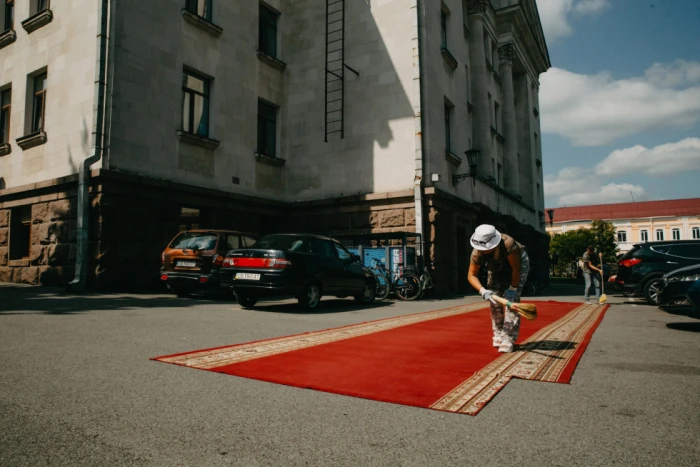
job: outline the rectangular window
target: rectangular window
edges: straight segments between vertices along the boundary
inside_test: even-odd
[[[497,164],[497,183],[499,186],[503,186],[503,168],[501,163]]]
[[[209,111],[210,79],[199,76],[192,72],[185,70],[183,73],[183,93],[182,116],[182,130],[194,134],[205,137],[209,136]]]
[[[692,230],[692,238],[695,239],[700,239],[700,227],[693,227]]]
[[[191,230],[200,228],[200,209],[182,206],[180,212],[180,231]]]
[[[447,14],[446,12],[441,10],[441,48],[447,48]]]
[[[264,53],[272,57],[277,58],[277,26],[279,14],[260,4],[259,11],[259,50]]]
[[[627,235],[626,231],[618,231],[617,234],[617,241],[621,243],[623,243],[627,242]]]
[[[672,236],[673,240],[680,240],[681,238],[680,229],[676,228],[673,228],[672,231]]]
[[[0,144],[5,144],[9,142],[10,117],[11,115],[11,89],[0,91]]]
[[[40,12],[49,9],[49,0],[37,0],[37,12]]]
[[[451,107],[445,103],[444,108],[444,113],[445,135],[445,152],[451,152]]]
[[[259,154],[271,157],[276,157],[277,116],[278,108],[259,100],[258,105],[258,147],[257,152]]]
[[[5,0],[4,13],[4,20],[3,22],[4,30],[9,30],[13,29],[14,25],[14,0]]]
[[[33,89],[34,93],[33,102],[32,117],[31,132],[43,131],[45,126],[46,87],[47,76],[46,72],[34,77],[34,85]]]
[[[20,206],[22,207],[13,208],[10,213],[10,221],[9,256],[11,260],[28,258],[30,250],[31,228],[31,206]]]
[[[646,230],[641,230],[640,233],[640,237],[642,242],[647,242],[648,240],[648,231]]]
[[[209,21],[213,20],[212,19],[212,0],[186,0],[186,9],[192,13],[197,15]]]
[[[465,66],[466,86],[466,99],[468,103],[470,100],[470,82],[469,67]]]
[[[494,102],[494,127],[497,131],[499,128],[499,104],[496,102]]]
[[[658,241],[664,240],[664,233],[663,229],[657,229],[655,232],[657,242]]]

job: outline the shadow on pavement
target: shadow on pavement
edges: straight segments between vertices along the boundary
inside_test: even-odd
[[[684,322],[682,323],[668,323],[666,326],[670,329],[691,332],[696,332],[694,333],[700,332],[700,322],[696,322],[690,323]]]
[[[273,304],[274,299],[270,299],[258,302],[252,309],[257,312],[276,313],[300,314],[319,315],[364,310],[388,307],[394,304],[393,300],[376,301],[370,304],[364,304],[354,301],[354,299],[322,299],[317,308],[313,310],[306,310],[300,307],[296,301]]]
[[[674,306],[658,307],[663,311],[673,315],[685,316],[700,319],[700,311],[696,310],[689,305],[687,306]]]
[[[543,340],[517,345],[516,350],[543,355],[555,359],[560,359],[563,357],[558,357],[545,352],[568,350],[576,348],[577,343],[568,341],[563,341]]]
[[[44,287],[3,284],[0,288],[0,315],[39,313],[57,315],[99,311],[108,311],[144,308],[182,308],[194,306],[208,300],[228,301],[235,302],[233,297],[225,299],[216,299],[205,296],[194,296],[190,298],[179,298],[171,294],[137,293],[130,294],[118,293],[109,294],[103,293],[92,293],[76,294],[66,293],[63,288]]]

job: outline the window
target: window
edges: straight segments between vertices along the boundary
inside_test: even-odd
[[[241,244],[239,235],[230,234],[226,236],[226,241],[225,243],[227,251],[241,248]]]
[[[621,243],[623,243],[627,242],[627,232],[625,231],[618,231],[617,234],[617,241]]]
[[[640,233],[640,237],[642,242],[648,242],[648,231],[646,230],[641,230]]]
[[[696,244],[689,244],[687,245],[675,245],[671,248],[670,255],[675,256],[692,259],[700,259],[700,245]]]
[[[334,243],[335,248],[337,252],[338,257],[342,260],[351,260],[352,258],[351,254],[341,245],[336,243]]]
[[[657,241],[662,240],[664,240],[664,233],[663,229],[658,229],[655,231],[656,239]]]
[[[692,230],[692,238],[695,239],[700,239],[700,227],[693,227]]]
[[[9,142],[10,115],[11,113],[11,88],[6,90],[0,91],[0,144],[5,144]]]
[[[470,99],[470,82],[469,67],[465,66],[466,86],[466,99],[468,103]]]
[[[49,7],[49,0],[37,0],[37,12],[40,12],[48,9]]]
[[[444,113],[445,135],[445,152],[451,152],[451,113],[452,109],[448,104],[444,104]]]
[[[13,29],[14,25],[14,0],[5,0],[3,30],[9,30]]]
[[[183,91],[182,130],[186,132],[205,137],[209,136],[209,121],[208,117],[209,111],[210,79],[204,78],[189,71],[185,70],[183,74]]]
[[[675,240],[680,240],[681,238],[680,229],[678,228],[673,228],[672,231],[672,239]]]
[[[33,104],[32,117],[31,132],[43,131],[45,126],[46,86],[47,76],[46,72],[34,77],[34,91]]]
[[[11,209],[10,218],[10,235],[9,256],[11,260],[28,258],[30,250],[31,228],[31,206],[22,206]]]
[[[494,102],[494,127],[497,131],[499,127],[499,104],[496,102]]]
[[[259,12],[259,44],[258,46],[260,51],[272,57],[277,58],[277,25],[279,14],[264,6],[260,5]]]
[[[497,178],[497,183],[499,186],[503,186],[503,179],[502,181],[503,175],[503,168],[501,163],[497,164],[497,175],[496,180]]]
[[[209,21],[213,20],[212,19],[212,0],[186,0],[186,10],[187,10]]]
[[[188,230],[199,229],[200,225],[200,210],[196,208],[185,207],[181,207],[180,214],[180,231]]]
[[[258,145],[257,152],[259,154],[271,157],[276,157],[277,115],[278,108],[262,101],[258,102]]]
[[[447,48],[447,14],[445,11],[441,10],[441,48]]]
[[[246,235],[243,235],[242,237],[245,247],[251,247],[256,243],[257,239],[254,238]]]

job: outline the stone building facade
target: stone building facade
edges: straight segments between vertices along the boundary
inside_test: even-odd
[[[124,287],[157,282],[160,253],[169,239],[183,227],[232,228],[256,232],[303,231],[326,233],[419,231],[441,290],[465,291],[469,236],[478,223],[489,222],[526,243],[533,256],[546,258],[548,238],[544,231],[542,161],[538,107],[538,76],[551,65],[534,0],[377,0],[333,2],[329,0],[269,0],[253,2],[211,0],[97,1],[52,2],[47,11],[32,12],[32,0],[15,0],[14,26],[0,35],[0,90],[10,90],[11,111],[5,145],[0,153],[0,281],[59,284],[72,279],[75,264],[78,173],[81,162],[94,151],[101,156],[89,173],[89,284],[101,287]],[[336,74],[342,75],[342,112],[333,101],[327,83]],[[475,176],[453,182],[453,176],[470,172],[466,150],[480,151]],[[326,72],[338,55],[326,48],[341,37],[343,71]],[[37,94],[45,91],[40,129],[35,124]],[[342,133],[335,132],[334,115],[342,117]],[[103,61],[95,56],[101,42],[106,49]],[[332,31],[337,18],[342,18],[341,33]],[[26,20],[43,23],[29,32]],[[95,117],[102,108],[103,124]]]

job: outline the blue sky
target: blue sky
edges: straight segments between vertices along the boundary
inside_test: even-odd
[[[542,123],[543,166],[545,178],[545,204],[549,207],[695,197],[700,197],[700,21],[700,0],[537,0],[553,68],[540,77],[540,106]]]

